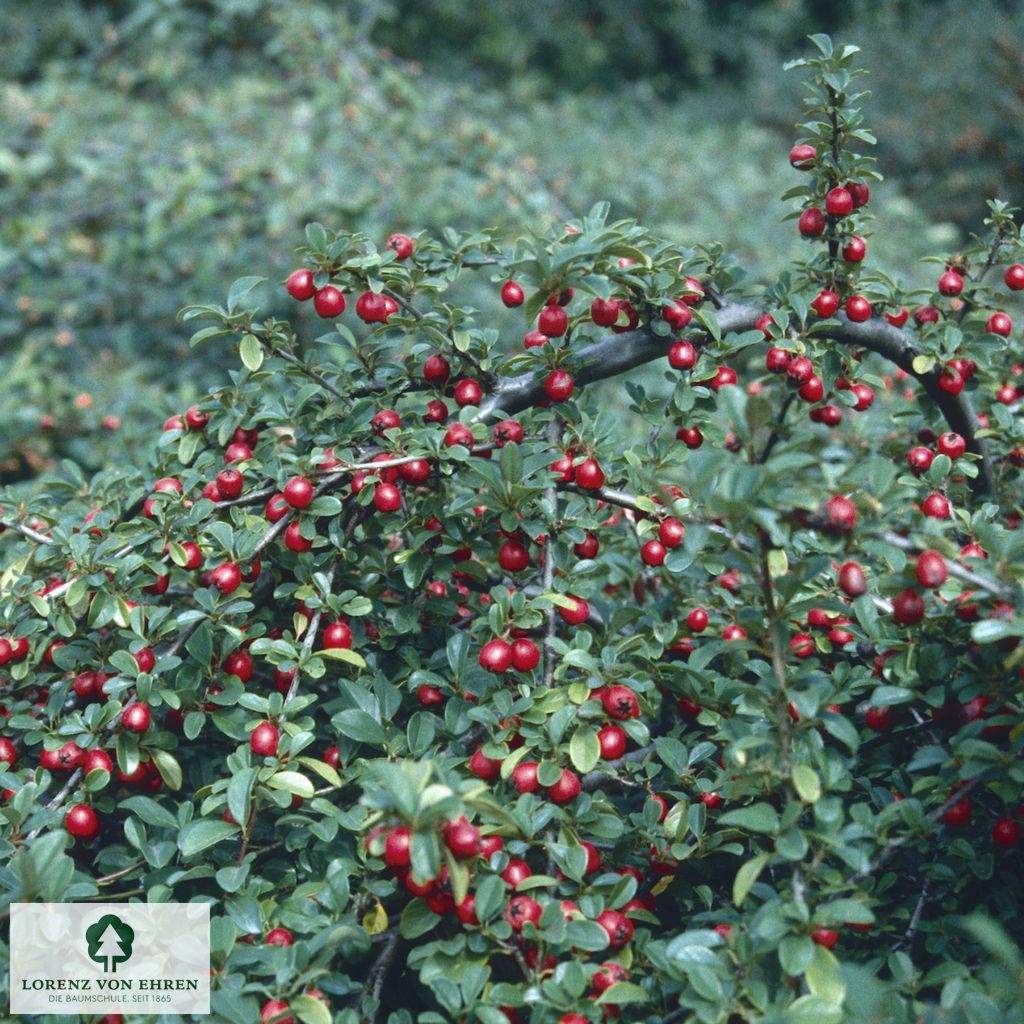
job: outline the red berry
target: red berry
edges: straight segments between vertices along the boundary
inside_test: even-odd
[[[685,536],[685,527],[680,521],[674,518],[667,518],[660,523],[658,533],[661,543],[668,548],[678,548],[682,543]]]
[[[227,595],[232,593],[241,585],[242,579],[241,569],[235,564],[230,562],[225,562],[213,569],[210,574],[210,580],[222,594]]]
[[[951,395],[957,395],[963,390],[964,384],[964,379],[958,371],[951,367],[947,366],[941,370],[937,378],[937,384],[940,390]]]
[[[70,808],[65,817],[65,828],[68,833],[77,838],[91,838],[97,835],[101,826],[96,812],[88,805],[79,803]]]
[[[793,168],[803,171],[808,171],[814,168],[816,161],[816,150],[814,146],[809,144],[800,144],[792,147],[789,153],[789,162]]]
[[[590,490],[600,489],[605,483],[605,475],[596,461],[592,458],[586,460],[579,465],[575,467],[575,481],[579,487]]]
[[[386,323],[390,315],[388,310],[387,299],[384,295],[371,291],[366,291],[360,295],[356,302],[355,309],[357,317],[366,323]]]
[[[472,432],[469,427],[461,423],[453,423],[447,429],[444,440],[446,447],[452,447],[460,445],[472,449],[474,441]]]
[[[673,330],[678,331],[683,330],[690,322],[692,318],[692,314],[686,303],[681,300],[675,300],[672,304],[664,306],[662,312],[663,319],[668,323]]]
[[[570,374],[563,370],[554,370],[548,374],[544,384],[545,392],[549,400],[557,402],[564,401],[570,398],[574,391],[574,381]]]
[[[839,306],[839,297],[837,293],[828,289],[821,291],[817,297],[812,301],[811,306],[819,317],[824,318],[829,318],[835,315]]]
[[[798,222],[799,233],[805,237],[816,237],[822,235],[825,229],[827,221],[824,212],[817,208],[810,208],[803,211]]]
[[[316,292],[314,298],[314,309],[321,318],[333,318],[341,314],[346,309],[346,302],[343,294],[339,289],[331,285],[327,285]]]
[[[512,647],[502,639],[495,638],[484,645],[478,657],[479,663],[486,670],[496,674],[501,674],[508,670],[512,663]]]
[[[902,307],[895,313],[885,313],[886,320],[894,327],[900,328],[906,323],[909,313],[906,307]]]
[[[447,823],[444,828],[444,840],[447,847],[456,857],[463,858],[476,857],[480,851],[480,833],[478,828],[473,825],[463,816],[456,820]]]
[[[409,236],[402,233],[394,233],[387,238],[386,247],[387,249],[394,252],[398,260],[402,260],[406,259],[413,253],[414,247],[414,241]]]
[[[288,513],[290,506],[283,494],[279,493],[271,497],[268,501],[265,507],[265,516],[270,522],[275,523],[279,521]]]
[[[516,765],[512,772],[511,777],[514,786],[521,793],[534,793],[540,788],[537,776],[539,766],[538,762],[524,761]]]
[[[607,760],[612,760],[622,757],[626,750],[627,744],[627,737],[625,731],[619,726],[610,725],[604,727],[599,731],[598,736],[600,747],[601,757]]]
[[[864,322],[871,318],[872,308],[870,302],[862,296],[858,295],[854,295],[847,299],[845,307],[847,317],[853,322]]]
[[[278,750],[280,737],[278,729],[270,722],[260,722],[250,735],[250,747],[257,756],[275,756]]]
[[[530,562],[529,553],[526,547],[518,541],[508,540],[500,547],[498,555],[499,566],[507,572],[517,572],[522,571],[528,567]]]
[[[963,277],[956,271],[952,270],[948,270],[940,276],[938,284],[938,290],[943,296],[950,297],[959,295],[963,290],[964,284]]]
[[[514,932],[518,933],[522,931],[524,925],[528,922],[535,925],[539,922],[543,909],[539,902],[528,896],[515,896],[509,903],[504,912],[504,918],[511,926]]]
[[[698,607],[691,610],[687,617],[687,625],[690,630],[695,633],[702,633],[708,624],[709,618],[705,609]]]
[[[932,493],[927,496],[921,506],[922,513],[927,517],[941,519],[947,519],[950,515],[950,505],[947,499],[942,495],[938,493]]]
[[[844,217],[853,212],[853,199],[850,193],[843,187],[835,187],[826,196],[825,208],[828,215],[836,217]]]
[[[857,522],[857,513],[856,508],[850,499],[840,494],[829,499],[825,507],[827,529],[832,532],[839,533],[847,533],[851,531]]]
[[[632,938],[634,933],[634,925],[626,916],[619,911],[607,909],[598,916],[597,923],[608,933],[610,949],[619,949],[626,945]]]
[[[305,552],[311,549],[312,545],[312,541],[302,536],[301,531],[301,524],[297,521],[291,521],[285,529],[285,544],[288,549],[294,552],[299,553]]]
[[[815,653],[815,646],[813,638],[809,634],[803,633],[797,633],[791,639],[789,643],[789,649],[797,658],[804,659],[809,657]]]
[[[932,452],[927,448],[919,446],[910,450],[907,455],[907,460],[911,469],[916,475],[920,475],[928,470],[933,462],[934,456]]]
[[[857,562],[849,561],[841,566],[839,573],[839,586],[848,597],[857,597],[867,592],[867,581],[862,567]]]
[[[293,934],[289,929],[280,927],[269,930],[264,939],[265,944],[282,947],[288,947],[294,944],[294,938]]]
[[[644,543],[641,548],[641,557],[643,562],[650,566],[659,566],[663,564],[666,556],[666,549],[664,545],[661,541],[652,539]]]
[[[289,1004],[282,1000],[276,999],[271,999],[263,1004],[260,1014],[260,1024],[295,1024],[295,1018],[291,1015],[283,1016],[289,1008]]]
[[[581,559],[592,559],[597,556],[600,546],[598,539],[594,534],[588,531],[585,535],[584,541],[574,544],[573,549],[574,553]]]
[[[605,712],[614,719],[621,720],[638,718],[640,713],[638,700],[633,690],[627,686],[619,684],[604,689],[601,699]]]
[[[1003,336],[1008,336],[1012,330],[1012,322],[1009,316],[1001,312],[995,312],[988,319],[985,326],[988,333]]]
[[[777,374],[786,373],[789,369],[793,359],[792,353],[787,350],[776,347],[771,347],[766,354],[765,361],[766,368],[769,372]]]
[[[937,445],[937,451],[955,461],[965,453],[966,449],[966,441],[962,436],[954,432],[945,432],[938,438]]]
[[[554,803],[563,804],[570,802],[576,798],[581,792],[581,784],[578,776],[569,769],[563,769],[561,778],[554,785],[547,787],[547,792],[550,798]]]
[[[540,652],[536,644],[526,638],[520,638],[515,640],[512,646],[512,667],[521,672],[531,671],[539,664]]]
[[[1016,820],[1010,817],[1002,817],[994,825],[992,831],[992,839],[998,845],[1007,849],[1012,849],[1020,845],[1021,835],[1021,826]]]
[[[283,490],[283,496],[288,505],[296,509],[304,509],[310,505],[314,497],[314,487],[306,477],[298,476],[290,479],[286,484]]]
[[[130,705],[121,713],[121,726],[129,731],[141,734],[149,728],[151,721],[151,712],[147,705],[137,702]]]
[[[671,367],[678,370],[687,370],[692,369],[696,362],[697,357],[695,348],[690,341],[682,340],[671,344],[668,355],[668,360]]]
[[[861,262],[864,258],[866,254],[866,244],[863,238],[856,236],[852,236],[842,250],[843,259],[848,262]]]
[[[943,816],[943,821],[947,824],[954,827],[962,827],[967,825],[970,821],[972,817],[973,808],[970,800],[966,798],[959,801],[947,810]]]
[[[855,209],[862,207],[869,202],[870,194],[870,190],[868,184],[864,182],[851,181],[846,183],[845,187],[851,196]]]
[[[288,277],[285,283],[287,291],[295,300],[304,301],[313,297],[316,292],[313,271],[303,268],[293,271]]]
[[[547,337],[561,337],[566,333],[568,326],[568,316],[563,306],[557,305],[547,305],[541,310],[538,320],[538,330]]]
[[[834,948],[839,939],[839,932],[831,929],[817,929],[811,933],[812,941],[816,944],[830,950]]]
[[[476,380],[469,378],[464,378],[455,385],[454,395],[456,402],[460,407],[473,406],[478,406],[482,397],[482,389],[480,385]]]
[[[895,624],[903,626],[910,626],[919,624],[924,617],[925,609],[923,600],[917,592],[908,588],[903,590],[894,597],[892,617]]]
[[[470,757],[469,767],[473,774],[482,779],[490,780],[495,778],[500,774],[502,761],[486,757],[479,748]]]
[[[1017,291],[1024,289],[1024,265],[1020,264],[1014,264],[1007,269],[1004,276],[1004,282],[1010,290]]]
[[[347,622],[338,620],[326,626],[323,633],[322,644],[323,649],[351,649],[353,638],[351,628]]]
[[[401,509],[402,503],[401,493],[396,485],[382,482],[377,485],[374,491],[373,500],[374,505],[380,512],[393,512]]]
[[[590,610],[588,602],[581,598],[576,597],[572,595],[565,595],[569,600],[573,602],[570,607],[564,607],[560,606],[558,610],[560,615],[565,622],[570,625],[579,625],[586,621],[590,614]]]
[[[519,306],[523,304],[525,298],[523,289],[517,282],[510,280],[504,283],[501,290],[501,299],[504,305],[510,308]]]
[[[943,586],[949,577],[948,568],[945,560],[939,552],[931,550],[925,550],[918,557],[916,567],[916,576],[921,586],[927,589],[937,589]]]
[[[700,448],[703,442],[703,436],[701,431],[696,427],[683,427],[678,430],[676,435],[677,439],[683,441],[692,451]]]

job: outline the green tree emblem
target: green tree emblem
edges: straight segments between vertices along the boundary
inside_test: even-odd
[[[135,931],[125,922],[113,914],[106,914],[98,920],[86,930],[89,958],[96,962],[102,964],[104,971],[114,973],[118,963],[124,963],[131,957]]]

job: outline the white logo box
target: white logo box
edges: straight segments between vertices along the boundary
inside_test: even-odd
[[[68,903],[12,903],[10,921],[10,1014],[210,1014],[210,912],[208,904]]]

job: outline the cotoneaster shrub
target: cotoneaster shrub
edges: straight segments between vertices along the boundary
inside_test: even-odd
[[[1022,534],[1014,294],[1024,283],[1014,211],[992,202],[986,238],[938,261],[935,292],[909,294],[871,267],[870,213],[879,190],[858,108],[856,50],[815,36],[806,120],[791,151],[793,227],[807,238],[806,257],[766,288],[741,286],[737,265],[718,246],[672,243],[599,207],[550,236],[528,236],[506,249],[488,231],[370,238],[313,224],[286,292],[323,326],[302,333],[254,306],[263,278],[240,277],[224,304],[186,307],[194,343],[236,348],[241,364],[222,388],[167,422],[155,451],[85,480],[69,471],[26,504],[5,496],[0,584],[4,886],[8,900],[201,900],[211,902],[216,1021],[393,1022],[918,1021],[1020,1020],[1020,938]],[[485,309],[447,301],[467,276],[489,285]]]

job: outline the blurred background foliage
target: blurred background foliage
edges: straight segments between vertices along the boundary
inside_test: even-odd
[[[511,236],[612,200],[614,216],[636,216],[658,231],[686,242],[719,240],[739,255],[754,282],[769,280],[801,247],[776,198],[795,181],[785,158],[801,108],[798,83],[782,71],[783,60],[803,52],[808,31],[829,31],[862,46],[872,75],[868,120],[879,129],[881,168],[889,180],[879,191],[871,256],[881,268],[920,281],[919,256],[953,249],[981,219],[985,195],[1022,201],[1024,9],[1017,3],[866,0],[853,6],[808,0],[514,0],[486,5],[446,0],[44,0],[5,6],[0,60],[5,76],[0,101],[0,483],[29,478],[64,456],[91,468],[114,462],[165,418],[217,379],[217,352],[201,350],[184,362],[188,332],[173,316],[188,301],[220,300],[231,280],[249,272],[284,278],[307,220],[360,229],[383,240],[391,231],[498,225]]]

